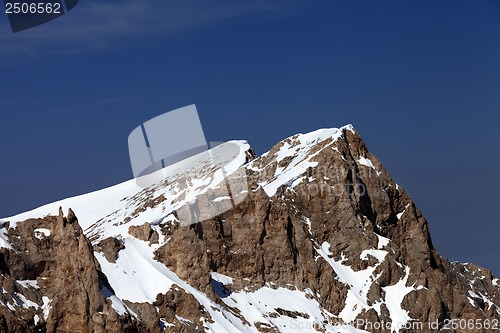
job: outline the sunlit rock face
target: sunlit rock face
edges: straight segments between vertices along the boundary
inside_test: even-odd
[[[437,253],[432,243],[427,222],[405,190],[395,183],[351,125],[337,129],[324,129],[287,138],[257,158],[245,141],[233,141],[240,149],[221,178],[217,170],[172,166],[162,171],[165,177],[143,189],[132,180],[110,188],[54,203],[4,220],[0,235],[1,257],[0,330],[11,332],[49,331],[54,332],[201,332],[437,332],[458,323],[455,332],[489,332],[500,319],[500,282],[488,270],[471,264],[451,263]],[[232,209],[198,223],[181,223],[179,215],[196,200],[198,209],[219,210],[212,205],[232,205]],[[247,183],[228,188],[228,178],[243,179]],[[58,208],[71,209],[65,216]],[[470,322],[477,326],[462,328]]]

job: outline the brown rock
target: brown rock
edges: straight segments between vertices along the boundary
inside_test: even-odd
[[[113,237],[109,237],[99,242],[97,246],[94,247],[97,251],[102,252],[107,260],[111,262],[115,263],[118,258],[120,250],[124,249],[124,246],[122,242],[121,242],[117,239]]]
[[[146,222],[142,225],[138,226],[130,226],[128,230],[129,234],[134,237],[144,241],[149,241],[150,243],[157,244],[159,239],[159,235],[156,231],[152,229],[150,224]]]

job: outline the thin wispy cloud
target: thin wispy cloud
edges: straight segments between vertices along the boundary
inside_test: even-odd
[[[287,13],[299,2],[295,1],[214,1],[195,0],[191,1],[177,0],[166,1],[162,0],[126,0],[124,1],[81,1],[79,5],[65,15],[48,23],[23,32],[12,34],[9,29],[7,22],[3,22],[2,32],[0,36],[0,56],[19,54],[30,56],[36,56],[43,54],[74,52],[80,52],[111,48],[122,43],[127,43],[134,40],[154,37],[169,34],[236,17],[257,12],[274,13]]]
[[[49,115],[50,114],[59,115],[71,115],[77,112],[72,108],[64,107],[54,107],[48,110]]]
[[[111,96],[111,97],[93,100],[90,102],[85,102],[75,105],[70,106],[72,107],[66,106],[56,106],[49,109],[48,112],[49,114],[64,115],[71,115],[76,114],[90,107],[93,107],[104,104],[107,105],[123,103],[141,99],[145,97],[139,96]]]

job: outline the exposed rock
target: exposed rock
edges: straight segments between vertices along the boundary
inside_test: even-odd
[[[107,260],[111,262],[115,263],[118,258],[119,254],[119,251],[125,248],[122,242],[121,243],[118,239],[111,237],[109,237],[99,242],[94,248],[97,252],[102,252]]]
[[[150,224],[146,222],[142,225],[138,226],[130,226],[128,230],[128,233],[132,236],[139,239],[144,241],[148,241],[153,244],[157,244],[158,242],[159,237],[158,233],[154,230],[152,229]]]
[[[136,326],[128,315],[120,317],[100,291],[104,287],[111,289],[100,277],[100,267],[94,256],[90,242],[86,239],[74,213],[70,210],[66,218],[60,209],[59,217],[49,216],[43,219],[33,219],[25,221],[8,230],[8,234],[12,249],[0,248],[0,255],[2,259],[0,285],[7,292],[1,295],[3,304],[12,304],[8,307],[0,306],[0,326],[4,332],[42,331],[51,332],[132,332],[136,330]],[[36,229],[45,231],[46,237],[37,237]],[[19,281],[31,281],[31,283],[22,285]]]

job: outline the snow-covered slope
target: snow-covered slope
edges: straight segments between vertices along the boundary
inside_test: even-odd
[[[153,225],[157,225],[165,221],[176,219],[170,214],[211,189],[217,189],[224,178],[233,173],[244,164],[247,158],[245,153],[250,147],[246,141],[230,141],[224,145],[231,145],[231,152],[235,152],[229,163],[224,163],[224,168],[217,168],[212,159],[212,155],[205,152],[176,163],[143,178],[133,179],[117,185],[97,191],[51,203],[27,212],[14,216],[0,219],[11,223],[11,227],[15,227],[15,223],[30,218],[39,218],[49,215],[57,215],[60,207],[66,210],[70,208],[77,214],[80,224],[88,237],[95,241],[110,237],[127,237],[129,226],[141,225],[147,222]],[[143,183],[152,183],[144,189]]]

